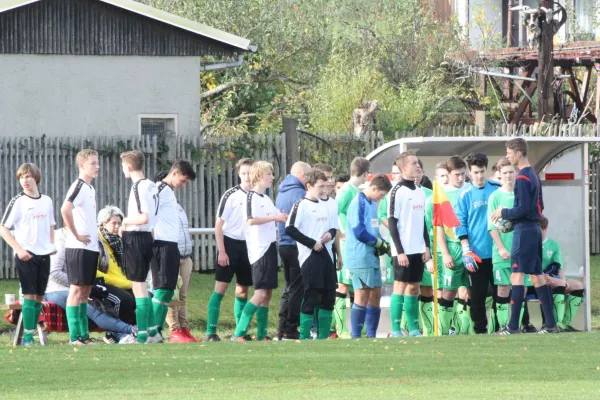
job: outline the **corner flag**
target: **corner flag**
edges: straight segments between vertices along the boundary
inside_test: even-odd
[[[456,239],[453,227],[454,228],[460,226],[460,224],[448,199],[442,187],[435,180],[433,183],[433,217],[432,226],[443,226],[447,236],[454,240]]]

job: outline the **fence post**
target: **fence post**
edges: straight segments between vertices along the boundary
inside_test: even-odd
[[[299,160],[298,147],[298,131],[297,133],[298,120],[294,118],[287,117],[283,117],[283,131],[285,132],[286,164],[286,174],[289,174],[291,169],[292,165]]]

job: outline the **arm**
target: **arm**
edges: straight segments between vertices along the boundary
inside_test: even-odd
[[[381,201],[379,207],[379,222],[389,229],[388,220],[388,199],[389,195],[388,193]]]
[[[460,193],[456,209],[456,214],[457,218],[460,223],[460,226],[455,228],[456,234],[460,240],[462,246],[469,246],[468,233],[468,206],[469,198],[466,193]]]
[[[73,213],[74,205],[70,200],[66,200],[61,208],[61,214],[63,218],[64,224],[66,229],[73,234],[74,237],[79,241],[87,244],[90,243],[89,235],[79,235],[75,226],[73,218]]]
[[[0,234],[6,242],[15,252],[19,258],[19,259],[23,261],[27,261],[32,258],[31,254],[20,246],[8,228],[4,226],[0,226]]]
[[[51,266],[49,278],[63,286],[69,287],[70,286],[67,275],[65,271],[65,253],[64,240],[60,240],[56,243],[57,251],[55,255],[51,256]],[[64,232],[61,237],[64,238]]]
[[[404,254],[404,250],[400,240],[400,236],[397,225],[398,223],[398,219],[394,217],[390,217],[388,218],[389,224],[389,229],[391,237],[395,247],[398,254]]]
[[[223,227],[225,222],[222,218],[218,217],[215,226],[215,236],[217,244],[218,252],[218,265],[224,267],[229,265],[229,259],[224,246],[224,236]]]
[[[287,220],[286,226],[285,233],[295,240],[297,242],[309,248],[313,248],[317,243],[317,241],[307,236],[298,229],[298,223],[302,221],[302,209],[300,206],[300,201],[295,203]]]
[[[528,212],[531,208],[531,203],[532,199],[529,190],[530,184],[526,178],[518,175],[515,184],[515,190],[516,194],[514,207],[509,209],[505,208],[501,211],[502,218],[513,221],[521,219],[527,216]]]
[[[344,233],[347,228],[347,212],[351,201],[353,196],[350,190],[347,190],[340,193],[336,200],[338,207],[338,213],[340,225],[340,230]]]
[[[147,224],[149,220],[149,217],[147,212],[142,212],[132,217],[128,217],[124,218],[122,224],[123,226],[132,225],[137,225],[135,226],[143,225]]]
[[[285,218],[283,221],[279,217],[285,214],[280,214],[276,216],[261,217],[257,217],[251,218],[247,220],[248,225],[253,226],[266,224],[272,222],[285,222]]]
[[[430,243],[429,236],[427,226],[426,222],[425,224],[424,222],[424,229],[423,236],[427,249],[429,246],[429,241]]]

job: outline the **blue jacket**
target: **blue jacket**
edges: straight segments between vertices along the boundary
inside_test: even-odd
[[[289,214],[294,204],[305,196],[306,192],[305,186],[299,179],[292,175],[287,175],[285,179],[281,182],[275,204],[278,210],[283,211]],[[279,246],[295,246],[297,242],[285,233],[285,223],[278,223],[279,240],[278,242]]]
[[[456,228],[456,233],[459,239],[468,238],[470,245],[475,253],[482,259],[492,258],[493,240],[487,229],[487,210],[488,200],[491,194],[497,190],[500,186],[497,182],[488,180],[483,188],[477,188],[470,183],[465,186],[458,196],[457,204],[455,207],[457,217],[461,225]]]
[[[347,215],[346,248],[344,263],[345,267],[349,270],[353,270],[365,268],[379,268],[379,257],[375,255],[375,246],[377,242],[381,237],[378,227],[378,207],[376,203],[367,199],[367,197],[361,191],[352,201],[349,206]]]

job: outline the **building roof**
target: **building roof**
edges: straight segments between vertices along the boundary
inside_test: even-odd
[[[234,48],[237,50],[255,52],[257,48],[251,45],[249,40],[208,26],[203,24],[180,17],[132,0],[96,0],[153,20],[161,22],[171,26],[205,38],[211,39]],[[35,3],[38,3],[44,0],[0,0],[0,13]]]

